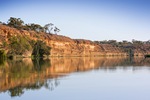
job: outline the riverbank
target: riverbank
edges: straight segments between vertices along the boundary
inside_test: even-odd
[[[21,57],[30,57],[34,56],[39,57],[56,57],[54,56],[61,57],[69,57],[67,56],[74,57],[86,57],[105,56],[145,56],[146,54],[150,54],[150,45],[146,44],[147,45],[141,44],[143,45],[135,45],[131,46],[125,45],[118,46],[120,45],[114,45],[110,43],[104,44],[98,43],[93,41],[81,39],[72,39],[68,37],[60,35],[48,33],[32,31],[28,30],[24,30],[10,27],[6,25],[0,25],[0,50],[6,51],[5,52],[6,56]]]

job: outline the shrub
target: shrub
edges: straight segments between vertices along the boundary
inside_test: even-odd
[[[32,54],[34,56],[39,57],[43,57],[45,55],[50,55],[50,50],[51,48],[50,47],[46,45],[47,44],[41,41],[37,41],[34,46],[34,48]]]
[[[16,55],[22,55],[24,52],[29,51],[32,49],[32,48],[29,42],[24,38],[20,36],[14,36],[9,39],[10,43],[9,47],[10,49],[9,54]]]

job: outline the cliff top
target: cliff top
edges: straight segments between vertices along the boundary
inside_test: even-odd
[[[0,23],[0,41],[3,41],[5,36],[6,39],[6,37],[16,35],[30,35],[30,36],[35,38],[36,37],[43,40],[47,39],[50,40],[61,42],[67,42],[78,43],[89,44],[93,44],[95,43],[89,40],[79,39],[72,39],[66,36],[65,36],[54,34],[42,32],[37,32],[30,30],[26,31],[28,30],[19,30],[15,28],[4,25],[1,25]]]

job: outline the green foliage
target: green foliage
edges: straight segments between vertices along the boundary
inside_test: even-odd
[[[2,42],[4,48],[8,46],[8,43],[5,41]]]
[[[34,47],[34,46],[36,42],[35,40],[30,40],[32,41],[29,41],[31,46]]]
[[[48,25],[47,23],[44,27],[44,32],[47,33],[48,31],[50,34],[53,28],[53,25],[55,24],[50,23]]]
[[[5,59],[6,55],[5,51],[4,50],[0,50],[0,59]]]
[[[55,34],[57,34],[60,30],[60,28],[59,30],[56,26],[54,29]]]
[[[30,44],[25,38],[21,37],[20,37],[20,43],[24,49],[29,50],[27,51],[31,50],[31,46]]]
[[[34,31],[39,32],[51,33],[52,29],[56,34],[61,30],[59,29],[55,26],[54,28],[54,24],[50,23],[46,24],[47,25],[42,26],[38,24],[33,23],[29,24],[25,24],[24,21],[19,18],[10,17],[10,18],[7,22],[7,24],[0,22],[0,24],[8,25],[8,26],[16,28],[22,30],[30,30]]]
[[[9,26],[20,29],[23,27],[24,21],[23,21],[19,18],[10,17],[10,19],[8,21],[8,26]]]
[[[24,52],[29,51],[32,49],[32,48],[29,42],[24,38],[20,36],[16,36],[18,37],[14,36],[9,39],[10,43],[9,47],[10,49],[9,54],[16,55],[22,55]]]
[[[37,41],[35,44],[32,54],[33,55],[37,57],[43,57],[45,55],[50,55],[50,50],[51,48],[50,47],[46,45],[47,44],[41,41]]]
[[[34,50],[32,51],[32,55],[35,57],[43,57],[45,55],[50,55],[50,47],[46,45],[47,44],[41,41],[37,41],[31,40],[27,38],[25,38],[21,36],[14,36],[10,38],[9,39],[9,43],[10,41],[8,48],[9,48],[8,55],[9,56],[21,55],[28,51]]]
[[[26,24],[24,29],[29,30],[33,30],[37,32],[44,32],[44,27],[40,26],[42,25],[31,23],[33,24]]]

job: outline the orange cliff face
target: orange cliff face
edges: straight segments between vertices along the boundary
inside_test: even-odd
[[[108,55],[106,56],[123,55],[127,55],[127,53],[123,52],[124,51],[119,48],[111,45],[103,45],[97,44],[89,40],[76,39],[72,39],[68,37],[63,36],[54,34],[43,33],[39,33],[32,31],[20,30],[3,25],[0,25],[0,48],[7,50],[9,49],[7,48],[1,48],[3,47],[3,43],[4,41],[8,43],[9,45],[9,38],[13,36],[19,36],[25,38],[27,38],[31,40],[40,40],[46,42],[47,45],[51,47],[51,52],[50,50],[51,56],[103,56]],[[31,50],[24,53],[23,52],[24,56],[30,56],[32,52],[32,50]]]

